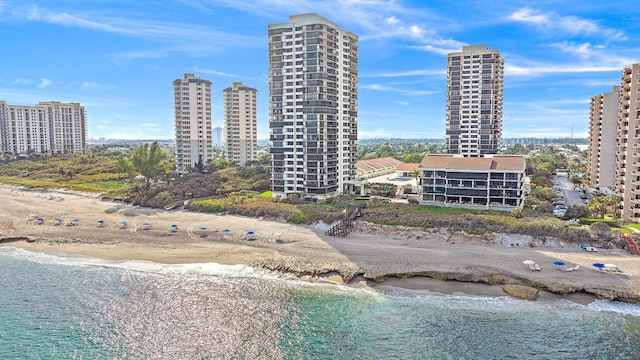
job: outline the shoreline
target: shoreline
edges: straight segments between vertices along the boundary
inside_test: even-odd
[[[392,231],[382,233],[363,221],[345,238],[324,236],[325,225],[299,226],[281,222],[229,215],[223,216],[177,210],[168,211],[135,207],[126,204],[103,201],[95,195],[62,191],[28,190],[0,184],[4,205],[0,211],[0,245],[13,246],[36,252],[55,252],[84,255],[107,260],[145,260],[167,264],[198,263],[241,264],[303,276],[307,275],[327,278],[328,282],[342,282],[351,286],[362,286],[361,281],[366,280],[370,287],[382,290],[400,288],[408,292],[461,293],[473,296],[475,291],[480,297],[485,292],[507,296],[500,284],[518,284],[540,289],[539,300],[559,297],[582,303],[596,298],[640,304],[640,259],[620,250],[602,250],[597,253],[584,252],[576,246],[528,248],[488,244],[479,237],[450,234],[444,237],[436,233],[412,231],[410,235]],[[624,273],[607,273],[596,270],[591,264],[596,262],[617,264]],[[583,266],[578,272],[564,272],[552,263],[559,260]],[[530,271],[522,260],[532,260],[541,265],[543,271]],[[457,282],[468,283],[466,287],[455,289]],[[59,226],[54,224],[55,217],[64,220]],[[127,221],[127,228],[120,229],[120,221]],[[177,231],[170,230],[173,223],[180,227]],[[98,226],[97,220],[103,220],[103,226]]]
[[[311,283],[334,285],[344,285],[356,289],[372,289],[384,294],[414,297],[415,296],[452,296],[475,297],[488,297],[493,298],[510,296],[501,285],[492,285],[480,282],[469,282],[453,280],[437,280],[429,277],[415,276],[407,278],[387,277],[379,282],[365,278],[360,275],[354,278],[348,283],[344,283],[339,274],[319,274],[313,277],[308,275],[295,277],[299,280]],[[161,265],[178,265],[189,264],[182,262],[172,262],[158,263],[147,259],[131,258],[124,258],[117,256],[110,256],[110,258],[101,258],[90,255],[94,251],[84,251],[80,250],[74,253],[61,252],[75,246],[59,246],[62,244],[38,244],[32,241],[20,240],[11,242],[0,241],[0,247],[11,247],[35,253],[42,253],[59,257],[78,257],[117,262],[132,261],[147,261]],[[536,301],[551,301],[566,300],[585,306],[598,299],[595,295],[584,293],[576,293],[561,295],[542,290]],[[222,265],[250,265],[233,263],[225,264],[215,263]]]

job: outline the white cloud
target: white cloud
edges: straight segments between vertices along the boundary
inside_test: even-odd
[[[93,82],[86,82],[86,81],[82,83],[82,89],[87,90],[91,90],[99,88],[101,86],[97,83]]]
[[[381,84],[370,84],[368,85],[360,86],[361,89],[366,89],[370,90],[379,91],[394,92],[403,94],[409,96],[419,96],[430,95],[434,94],[439,93],[439,91],[419,90],[412,90],[402,89]]]
[[[549,20],[548,16],[542,14],[538,11],[528,8],[524,8],[518,10],[510,15],[508,18],[515,21],[527,22],[540,24],[547,23]]]
[[[554,43],[550,45],[553,48],[561,51],[567,53],[580,57],[582,59],[587,59],[591,58],[594,54],[593,48],[592,48],[590,43],[580,43],[582,44],[566,41],[558,43]]]
[[[53,83],[51,81],[45,78],[42,78],[40,84],[37,86],[40,88],[44,88],[49,86]]]
[[[423,37],[426,32],[426,31],[419,26],[415,25],[413,25],[409,27],[410,34],[414,37],[419,39]]]
[[[202,73],[227,77],[240,77],[239,75],[228,73],[223,72],[211,69],[203,69],[196,66],[195,68],[194,66],[194,71]]]
[[[392,25],[397,24],[399,20],[394,16],[390,16],[392,17],[387,18],[385,22],[387,24]]]
[[[584,73],[621,71],[622,66],[593,66],[589,65],[585,66],[580,66],[576,64],[560,65],[546,64],[536,64],[538,65],[529,66],[505,65],[505,76],[538,76],[559,73]]]
[[[410,104],[409,102],[403,101],[396,101],[397,104],[405,106],[409,106]]]
[[[169,41],[178,45],[182,51],[195,45],[185,44],[184,39],[189,39],[189,44],[196,44],[197,50],[217,48],[221,46],[234,47],[240,47],[257,46],[262,38],[242,36],[232,32],[228,33],[215,30],[207,27],[178,23],[147,20],[138,17],[129,19],[130,18],[107,17],[101,18],[95,15],[93,19],[64,12],[54,12],[35,6],[31,6],[24,15],[27,20],[55,24],[63,26],[82,28],[162,41]],[[150,57],[149,53],[139,53],[139,57]],[[135,57],[135,52],[129,56]]]
[[[11,82],[12,85],[25,84],[30,84],[32,81],[28,79],[27,79],[18,78]]]
[[[584,19],[573,16],[561,16],[553,12],[543,13],[540,11],[529,8],[522,8],[509,15],[508,19],[513,21],[529,23],[537,26],[546,31],[561,31],[567,34],[574,35],[582,35],[586,34],[600,36],[608,41],[612,40],[623,41],[627,40],[627,36],[620,30],[600,26],[598,23],[588,19]]]

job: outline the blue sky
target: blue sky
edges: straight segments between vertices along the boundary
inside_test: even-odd
[[[463,45],[483,44],[500,51],[505,61],[505,75],[503,137],[587,137],[589,97],[611,90],[611,85],[619,84],[622,67],[640,61],[640,9],[630,1],[550,0],[501,2],[493,0],[457,1],[353,0],[180,0],[93,0],[0,0],[0,42],[3,52],[0,68],[0,99],[14,105],[34,105],[40,101],[80,102],[87,109],[89,137],[162,139],[173,138],[173,81],[188,72],[212,81],[213,126],[223,126],[222,90],[237,81],[258,89],[258,132],[261,139],[268,138],[268,94],[267,25],[288,21],[290,15],[315,12],[359,36],[359,138],[444,138],[445,125],[447,53],[460,51]]]

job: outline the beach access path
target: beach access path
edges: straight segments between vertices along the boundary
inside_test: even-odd
[[[0,245],[23,248],[30,251],[82,255],[109,260],[144,260],[167,264],[198,263],[243,264],[309,276],[323,275],[363,284],[363,280],[373,284],[384,280],[417,277],[494,284],[512,283],[528,285],[561,294],[586,292],[607,299],[614,299],[636,303],[640,302],[640,257],[631,255],[620,249],[586,252],[574,245],[562,247],[518,247],[489,244],[469,236],[457,238],[453,235],[444,240],[426,233],[422,236],[408,236],[394,231],[384,234],[367,232],[367,223],[361,223],[356,231],[343,238],[324,236],[327,225],[298,226],[282,222],[228,215],[224,216],[178,210],[170,211],[137,207],[121,203],[101,200],[97,195],[63,191],[36,190],[0,185]],[[591,263],[616,263],[623,273],[599,272]],[[553,261],[583,265],[579,271],[563,272]],[[523,260],[531,260],[541,265],[543,271],[530,271]]]

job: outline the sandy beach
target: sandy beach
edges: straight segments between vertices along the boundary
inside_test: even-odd
[[[483,241],[478,237],[451,235],[441,236],[391,231],[381,234],[379,228],[370,232],[366,223],[358,224],[356,231],[343,238],[324,236],[327,225],[297,226],[282,222],[234,216],[197,213],[180,210],[168,211],[136,207],[121,203],[101,200],[97,195],[62,191],[28,190],[0,184],[0,246],[11,246],[37,252],[76,254],[111,260],[146,260],[161,263],[200,263],[243,264],[292,273],[312,279],[350,283],[354,286],[373,286],[385,291],[395,288],[402,288],[409,292],[460,293],[497,296],[505,294],[500,286],[480,287],[476,284],[459,287],[456,282],[434,281],[430,279],[491,284],[521,284],[558,294],[574,296],[594,295],[600,298],[640,303],[640,258],[620,249],[585,252],[575,245],[540,247],[508,246]],[[591,263],[614,263],[624,272],[620,273],[598,271]],[[563,261],[569,266],[581,264],[579,271],[564,272],[553,261]],[[541,266],[542,271],[530,271],[523,260],[533,260]]]

